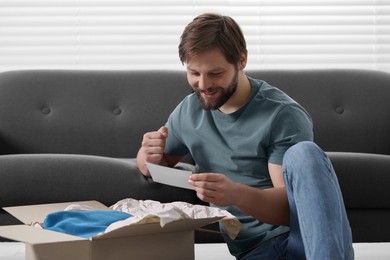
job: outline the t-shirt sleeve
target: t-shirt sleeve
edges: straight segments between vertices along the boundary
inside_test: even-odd
[[[181,137],[180,133],[182,132],[181,125],[179,124],[180,120],[181,110],[181,104],[179,104],[171,114],[168,119],[166,125],[168,129],[168,137],[166,141],[165,151],[163,151],[167,154],[172,155],[185,155],[189,152],[187,147],[184,143]]]
[[[281,165],[283,160],[284,153],[293,145],[303,141],[313,141],[313,125],[312,120],[308,113],[304,109],[298,105],[289,105],[284,107],[280,110],[273,123],[271,133],[271,137],[269,151],[269,155],[268,162]]]

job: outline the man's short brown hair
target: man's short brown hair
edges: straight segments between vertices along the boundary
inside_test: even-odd
[[[216,48],[220,49],[228,62],[235,65],[239,62],[242,54],[247,52],[245,39],[239,25],[230,17],[212,13],[206,13],[198,16],[190,23],[185,28],[181,36],[181,40],[179,46],[179,55],[180,59],[183,64],[187,62],[196,55],[202,52]]]

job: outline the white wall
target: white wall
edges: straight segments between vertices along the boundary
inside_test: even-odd
[[[20,69],[176,69],[184,70],[177,55],[177,47],[181,33],[185,25],[197,15],[208,10],[232,16],[241,26],[247,39],[249,55],[249,63],[247,69],[283,68],[287,69],[308,68],[360,68],[390,71],[390,1],[386,0],[208,0],[201,1],[177,0],[160,1],[156,0],[132,1],[128,0],[0,0],[0,71]]]

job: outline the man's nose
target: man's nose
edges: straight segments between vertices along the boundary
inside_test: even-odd
[[[204,90],[208,89],[212,85],[210,80],[209,80],[207,76],[201,76],[199,77],[198,86],[199,90]]]

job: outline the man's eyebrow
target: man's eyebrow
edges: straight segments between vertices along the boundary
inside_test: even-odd
[[[225,71],[226,69],[222,67],[219,67],[212,69],[208,71],[207,72],[207,73],[211,73],[216,72]],[[192,72],[198,72],[198,71],[187,66],[187,69]]]

